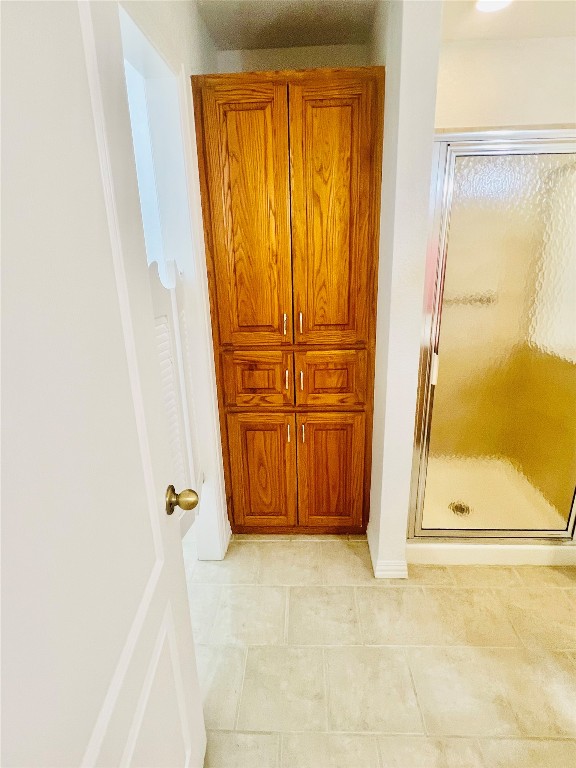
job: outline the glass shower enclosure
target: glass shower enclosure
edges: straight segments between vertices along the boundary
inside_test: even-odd
[[[525,132],[515,135],[488,134],[442,137],[435,143],[438,172],[433,191],[433,227],[429,245],[417,423],[413,494],[413,536],[570,538],[574,531],[576,467],[576,139],[559,132],[545,136]]]

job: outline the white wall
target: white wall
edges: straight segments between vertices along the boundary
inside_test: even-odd
[[[442,4],[436,0],[415,0],[407,3],[381,4],[374,29],[372,62],[387,66],[386,81],[378,305],[371,505],[368,539],[376,576],[406,576],[406,542],[411,480],[418,369],[423,316],[423,296],[428,224],[428,213],[438,58],[439,53]]]
[[[518,40],[468,40],[442,43],[438,76],[438,88],[435,125],[437,129],[451,129],[558,126],[576,124],[576,37],[559,38],[533,38]]]
[[[225,73],[231,72],[330,67],[364,66],[369,64],[369,51],[367,46],[361,45],[332,45],[330,46],[316,46],[270,49],[244,50],[229,50],[219,51],[217,55],[218,63],[218,72]]]
[[[174,71],[178,72],[182,63],[189,74],[216,72],[216,49],[199,14],[195,3],[176,0],[165,0],[154,2],[143,0],[122,0],[121,4],[146,36],[152,42]]]

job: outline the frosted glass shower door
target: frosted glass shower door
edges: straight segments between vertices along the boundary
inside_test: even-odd
[[[443,271],[439,278],[436,340],[438,360],[436,385],[431,389],[427,460],[421,526],[424,531],[468,531],[516,535],[568,531],[576,479],[576,153],[462,154],[453,156],[448,188]]]

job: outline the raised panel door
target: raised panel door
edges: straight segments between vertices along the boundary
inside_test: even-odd
[[[295,419],[294,414],[238,413],[227,415],[228,426],[234,521],[236,526],[291,526],[296,524],[296,464]]]
[[[305,343],[330,343],[336,345],[366,342],[369,335],[369,319],[374,300],[376,231],[374,211],[376,205],[374,175],[379,172],[378,131],[378,83],[375,76],[346,75],[330,79],[311,73],[309,77],[289,85],[292,210],[292,243],[294,286],[295,341]]]
[[[364,413],[314,413],[297,416],[298,436],[298,512],[299,524],[306,527],[321,526],[336,528],[360,527],[362,522],[365,419]]]
[[[296,404],[323,406],[338,406],[363,405],[366,400],[367,354],[366,350],[344,350],[334,351],[318,350],[320,351],[295,352],[296,394]]]
[[[232,83],[215,78],[212,84],[209,79],[202,89],[205,152],[209,197],[211,245],[215,274],[212,283],[217,296],[217,312],[221,344],[254,345],[292,342],[292,287],[289,210],[287,85],[285,81],[277,82]]]
[[[224,392],[226,405],[246,407],[255,406],[277,406],[290,405],[294,402],[293,357],[291,352],[275,351],[227,351],[223,353]]]

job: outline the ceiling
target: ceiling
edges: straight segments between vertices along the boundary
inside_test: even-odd
[[[223,50],[273,48],[343,44],[364,44],[369,41],[378,0],[197,0],[199,11],[216,46]]]
[[[511,5],[497,12],[485,13],[476,10],[474,0],[445,0],[443,12],[443,40],[448,41],[470,39],[519,39],[524,38],[576,36],[576,2],[572,0],[514,0]]]
[[[196,0],[199,11],[217,48],[222,50],[296,47],[343,44],[367,44],[370,40],[377,4],[383,0]],[[520,39],[524,38],[576,36],[576,0],[515,0],[505,9],[492,13],[483,13],[476,10],[474,0],[444,0],[443,17],[443,41],[483,39]]]

